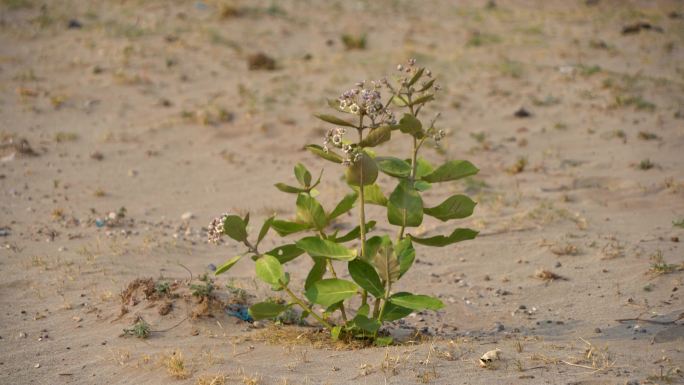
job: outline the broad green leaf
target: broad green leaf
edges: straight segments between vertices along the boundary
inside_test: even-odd
[[[407,112],[400,120],[397,126],[399,130],[403,133],[409,134],[417,138],[422,138],[422,123],[417,118]]]
[[[311,144],[304,147],[312,153],[322,158],[330,161],[336,163],[342,163],[344,159],[343,157],[331,150],[325,151],[322,146]]]
[[[432,186],[430,183],[423,181],[419,180],[414,182],[414,186],[417,191],[421,192],[429,190]]]
[[[405,295],[397,296],[393,295],[389,300],[393,304],[418,311],[427,309],[430,310],[437,310],[441,309],[445,306],[439,299],[425,295],[415,295],[411,294],[409,295]]]
[[[317,114],[316,117],[326,122],[336,125],[356,128],[357,126],[345,120],[332,115],[324,114]]]
[[[276,217],[272,216],[265,221],[264,222],[259,232],[256,244],[257,245],[262,241],[267,234],[275,218]]]
[[[430,208],[424,208],[424,213],[434,217],[442,221],[447,221],[451,219],[456,219],[465,218],[472,215],[476,203],[466,196],[458,194],[450,197],[436,207]]]
[[[399,278],[400,272],[400,266],[391,241],[388,236],[383,236],[382,243],[376,255],[374,256],[373,263],[380,277],[385,282],[394,282]]]
[[[368,134],[359,144],[362,147],[375,147],[391,139],[391,126],[382,126],[370,130]]]
[[[349,212],[353,207],[359,195],[355,192],[347,195],[342,199],[328,216],[328,221],[332,221],[333,219],[338,217],[343,214]]]
[[[422,199],[418,193],[408,180],[401,180],[390,196],[387,206],[387,214],[389,223],[397,226],[416,227],[421,225],[423,218],[423,204]]]
[[[265,253],[274,257],[282,264],[284,264],[296,258],[305,252],[299,248],[294,244],[287,244],[275,248]]]
[[[312,302],[327,307],[354,296],[358,290],[358,286],[350,281],[334,278],[320,280],[314,283],[306,290],[305,295]]]
[[[407,237],[398,242],[395,249],[399,263],[400,267],[400,277],[404,275],[409,269],[412,265],[415,259],[415,250],[411,242],[411,238]]]
[[[274,219],[271,224],[271,226],[281,237],[285,236],[306,230],[308,230],[311,226],[307,224],[287,221]]]
[[[419,68],[414,75],[410,80],[407,85],[407,87],[411,87],[412,86],[421,78],[423,74],[425,69],[423,68]]]
[[[352,321],[357,327],[367,332],[371,333],[375,333],[379,329],[381,325],[379,321],[375,319],[371,319],[366,316],[359,314],[357,314]]]
[[[385,305],[385,310],[382,316],[381,321],[385,322],[389,322],[404,318],[413,312],[413,310],[402,306],[397,305],[391,302],[387,302]],[[409,293],[401,292],[393,295],[392,298],[397,298],[403,296],[412,295]]]
[[[392,97],[392,103],[400,107],[405,107],[408,105],[406,100],[402,97],[396,96],[396,95]],[[396,128],[398,128],[398,126],[394,126],[393,129]]]
[[[461,241],[474,239],[477,236],[478,232],[474,230],[465,228],[457,228],[449,236],[439,235],[435,236],[426,238],[422,238],[411,235],[410,234],[410,238],[415,242],[423,245],[441,247]]]
[[[364,202],[366,203],[378,205],[383,206],[387,206],[387,199],[382,192],[381,188],[376,184],[364,186]],[[358,193],[359,193],[359,187],[351,187]]]
[[[416,99],[411,101],[411,106],[415,106],[426,103],[435,99],[433,94],[426,94],[428,95],[424,95]]]
[[[368,303],[365,304],[359,307],[358,311],[357,309],[357,314],[367,316],[370,312],[370,307]]]
[[[358,252],[354,249],[350,249],[331,241],[322,239],[316,236],[312,236],[301,239],[296,242],[297,247],[307,252],[311,257],[324,257],[338,260],[349,261],[355,259]]]
[[[288,308],[286,305],[279,304],[271,302],[262,302],[252,305],[248,310],[249,314],[251,315],[254,320],[269,319],[275,318]]]
[[[227,271],[234,265],[242,258],[242,255],[239,255],[232,258],[222,265],[218,267],[214,273],[216,275],[222,274],[223,273]]]
[[[247,239],[246,224],[244,220],[240,217],[236,215],[230,215],[225,218],[223,225],[224,233],[233,239],[239,242],[243,242]]]
[[[411,166],[406,162],[398,158],[392,157],[376,157],[376,162],[380,171],[390,176],[404,178],[409,176],[411,172]]]
[[[274,257],[270,255],[266,254],[259,258],[256,262],[256,272],[257,276],[265,282],[274,285],[278,285],[284,277],[284,272],[282,266],[278,260]]]
[[[319,230],[323,230],[328,224],[327,217],[323,208],[319,202],[314,198],[306,194],[299,194],[296,203],[297,209],[296,216],[297,222],[305,223]]]
[[[362,256],[364,261],[371,263],[373,262],[374,258],[381,246],[383,242],[383,237],[378,236],[374,236],[366,239],[366,246],[365,250],[367,255]]]
[[[313,258],[314,264],[309,272],[305,281],[305,289],[307,289],[313,285],[317,281],[321,280],[326,272],[326,260],[323,258]]]
[[[307,188],[311,185],[311,178],[312,178],[310,173],[303,164],[297,163],[294,168],[294,173],[296,178],[302,187]]]
[[[349,262],[348,266],[348,270],[352,278],[359,286],[367,291],[377,298],[384,296],[384,287],[379,276],[373,267],[369,264],[363,261],[357,259]]]
[[[374,341],[373,342],[375,346],[382,347],[390,346],[393,342],[393,337],[391,336],[384,336],[380,337],[376,337]]]
[[[297,194],[307,192],[307,190],[305,189],[300,188],[292,186],[282,183],[277,183],[273,185],[279,190],[286,193],[293,193]]]
[[[423,158],[418,158],[416,164],[417,164],[416,171],[416,179],[418,179],[425,175],[426,175],[430,173],[434,170],[434,168],[431,163]],[[409,165],[410,164],[410,160],[408,160]]]
[[[460,179],[469,176],[477,174],[479,170],[473,164],[468,161],[462,160],[452,160],[442,165],[432,172],[422,177],[422,180],[432,183],[445,182]]]
[[[355,228],[350,231],[346,234],[340,237],[335,239],[335,242],[339,243],[343,243],[348,242],[352,240],[360,238],[361,231],[360,226],[356,226]],[[370,231],[375,227],[376,221],[369,221],[366,225],[366,233]]]

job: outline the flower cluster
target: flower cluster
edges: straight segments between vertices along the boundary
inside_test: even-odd
[[[207,235],[209,244],[210,242],[217,245],[223,243],[222,237],[224,233],[224,224],[225,220],[228,215],[226,212],[219,217],[215,218],[210,222]]]
[[[325,152],[329,152],[329,146],[331,145],[342,150],[345,154],[345,158],[342,164],[346,166],[350,165],[356,161],[360,155],[356,148],[356,147],[344,142],[342,137],[346,134],[346,128],[336,127],[328,130],[324,138],[323,144],[323,148]]]
[[[393,112],[387,108],[387,106],[382,103],[380,90],[383,84],[387,84],[385,79],[380,81],[370,81],[370,88],[365,88],[366,82],[364,81],[357,83],[355,88],[346,91],[338,98],[340,110],[349,113],[357,115],[366,116],[371,119],[371,127],[376,127],[381,124],[396,124]]]

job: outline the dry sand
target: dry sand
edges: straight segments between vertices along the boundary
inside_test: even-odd
[[[482,1],[245,1],[229,8],[216,1],[82,1],[2,0],[0,4],[0,272],[0,382],[7,384],[416,384],[621,384],[683,382],[684,350],[682,283],[684,229],[672,225],[684,217],[684,7],[681,1],[500,1],[495,8]],[[272,188],[274,181],[292,182],[291,169],[298,160],[313,170],[325,169],[320,199],[329,207],[348,191],[339,178],[341,170],[301,150],[303,143],[321,143],[324,126],[311,115],[325,110],[325,98],[333,98],[360,79],[378,79],[411,56],[432,69],[443,88],[429,112],[443,111],[442,126],[450,131],[442,152],[430,151],[430,160],[468,159],[482,169],[476,178],[437,189],[426,198],[432,204],[449,192],[468,191],[479,203],[474,216],[459,224],[481,230],[480,238],[441,249],[418,248],[419,261],[399,286],[442,297],[447,306],[437,314],[417,314],[404,325],[430,334],[414,344],[349,351],[320,348],[288,339],[272,344],[258,341],[259,331],[213,307],[202,309],[188,293],[189,270],[196,277],[240,251],[234,243],[219,248],[206,244],[204,226],[223,211],[251,212],[253,227],[273,212],[286,216],[293,214],[293,198]],[[177,295],[168,314],[160,315],[157,307],[168,300],[130,300],[123,315],[121,293],[133,279],[164,277]],[[251,301],[273,294],[253,278],[253,263],[244,261],[215,281],[218,299],[231,300],[226,284],[245,289]],[[141,314],[155,330],[147,340],[119,336]],[[246,57],[262,50],[276,60],[276,70],[249,71]],[[339,38],[345,33],[367,34],[367,49],[346,51]],[[495,366],[484,370],[476,363],[480,355],[497,347],[504,353]],[[306,274],[309,263],[304,258],[287,265],[295,283]],[[428,222],[416,231],[431,234],[448,231],[442,223]],[[661,275],[650,271],[659,255],[672,271]],[[95,222],[124,207],[125,215],[100,227]],[[622,27],[639,22],[650,23],[636,33],[622,34]],[[406,150],[405,142],[382,147],[382,153]],[[564,278],[547,281],[536,276],[543,269]],[[524,119],[513,115],[521,106],[532,114]],[[193,311],[203,314],[183,321]],[[639,317],[645,321],[616,321]]]

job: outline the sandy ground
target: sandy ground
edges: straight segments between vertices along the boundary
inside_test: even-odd
[[[502,1],[493,8],[482,1],[296,1],[225,3],[214,1],[79,1],[1,0],[0,5],[0,319],[0,382],[7,384],[416,384],[621,384],[682,382],[684,366],[683,285],[684,229],[672,224],[684,220],[684,8],[682,1]],[[204,309],[187,293],[191,270],[193,280],[239,251],[235,244],[218,247],[205,243],[206,224],[223,211],[251,212],[253,228],[274,211],[285,217],[293,214],[293,198],[271,187],[276,181],[292,182],[291,168],[298,160],[313,170],[325,169],[320,199],[329,207],[348,191],[339,178],[341,170],[301,150],[303,144],[321,142],[325,126],[311,115],[325,110],[325,98],[333,98],[360,79],[378,79],[411,56],[432,69],[443,88],[429,112],[443,111],[442,126],[450,131],[441,152],[429,151],[430,160],[469,159],[482,170],[476,178],[451,184],[425,198],[436,203],[448,192],[466,191],[479,202],[474,216],[460,224],[481,230],[480,238],[441,249],[418,248],[419,260],[400,286],[443,298],[445,310],[408,317],[405,327],[425,332],[414,344],[348,351],[314,346],[291,337],[262,343],[264,333],[214,307]],[[273,294],[254,279],[252,262],[244,261],[215,281],[217,300],[230,301],[240,287],[252,302]],[[176,299],[128,299],[123,315],[121,293],[133,279],[149,277],[169,282]],[[147,340],[119,336],[141,314],[155,330]],[[247,57],[261,50],[276,59],[276,70],[248,70]],[[504,359],[488,370],[477,366],[478,356],[495,348],[501,348]],[[340,36],[367,34],[366,50],[345,50]],[[305,275],[309,264],[304,258],[287,265],[294,282]],[[448,231],[442,223],[426,222],[417,232],[428,234]],[[623,27],[640,21],[650,24],[636,33],[622,34]],[[534,275],[543,268],[563,278],[546,282]],[[405,151],[408,143],[395,143],[381,149],[384,153]],[[123,218],[101,221],[125,207]],[[171,312],[160,316],[158,306],[168,302]],[[527,118],[513,116],[520,107],[532,114]]]

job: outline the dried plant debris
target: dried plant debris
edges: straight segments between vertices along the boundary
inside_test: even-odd
[[[363,34],[356,36],[348,34],[344,34],[341,38],[343,44],[347,50],[365,50],[367,43],[367,39],[365,34]]]
[[[652,31],[661,33],[665,32],[663,28],[644,21],[634,23],[630,24],[624,26],[621,33],[624,35],[636,34],[643,30]]]
[[[261,52],[248,56],[247,60],[248,62],[248,70],[266,70],[271,71],[276,69],[276,60],[269,56]]]
[[[535,277],[539,278],[545,281],[564,280],[568,280],[568,279],[557,274],[549,270],[545,269],[538,269],[535,273]]]
[[[496,361],[501,360],[502,356],[502,350],[498,349],[488,351],[481,356],[479,360],[479,365],[483,368],[493,368]]]
[[[556,255],[561,256],[569,255],[572,256],[578,255],[580,252],[577,246],[570,243],[557,243],[550,247],[551,252]]]
[[[20,139],[13,136],[6,136],[0,143],[0,160],[5,161],[9,161],[14,159],[14,158],[23,156],[26,157],[33,157],[41,155],[33,149],[29,143],[27,139],[22,138]]]

